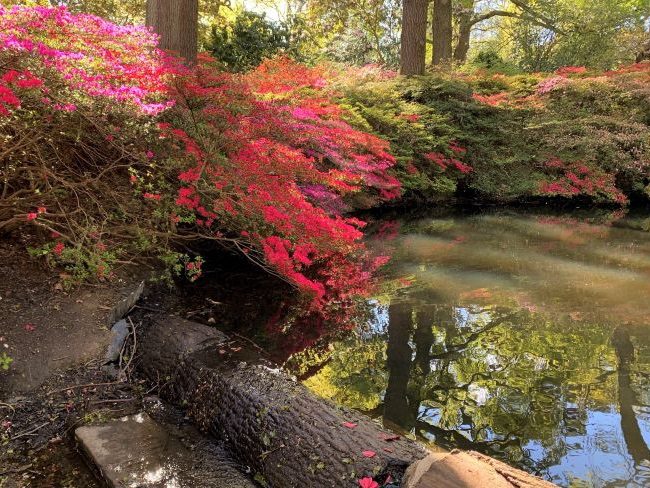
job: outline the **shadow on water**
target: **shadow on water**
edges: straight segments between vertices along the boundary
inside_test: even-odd
[[[644,217],[621,219],[621,215],[576,217],[492,213],[480,215],[461,215],[379,223],[371,246],[394,257],[381,290],[371,303],[373,315],[367,326],[327,349],[294,355],[289,364],[315,392],[383,420],[420,439],[444,446],[477,449],[565,486],[632,487],[650,486],[650,276],[650,221]]]

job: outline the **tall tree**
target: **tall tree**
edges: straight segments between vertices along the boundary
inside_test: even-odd
[[[452,0],[434,0],[433,5],[432,37],[433,41],[433,47],[432,64],[437,65],[451,60],[452,56],[452,38],[453,34],[452,23]]]
[[[151,26],[160,37],[160,47],[177,53],[190,64],[196,63],[198,44],[198,0],[147,0],[146,19],[146,25]]]
[[[424,73],[426,58],[426,38],[427,18],[428,0],[404,0],[403,7],[400,60],[400,73],[404,75],[419,75]]]

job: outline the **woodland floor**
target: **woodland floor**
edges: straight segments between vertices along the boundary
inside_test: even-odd
[[[30,257],[26,250],[29,242],[12,239],[0,239],[0,356],[4,352],[13,359],[8,371],[0,371],[0,488],[19,487],[99,487],[92,474],[79,458],[69,435],[80,422],[86,422],[99,415],[123,415],[137,408],[137,396],[131,393],[138,386],[121,382],[111,385],[68,388],[72,385],[93,385],[112,382],[101,369],[102,359],[111,338],[108,316],[115,303],[137,283],[142,274],[138,269],[120,270],[120,277],[109,283],[90,284],[68,291],[63,287],[64,274],[49,268],[41,261]]]

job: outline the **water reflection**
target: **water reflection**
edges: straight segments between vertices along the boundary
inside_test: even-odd
[[[319,366],[305,383],[318,393],[392,423],[418,437],[450,447],[471,448],[486,452],[565,486],[650,486],[650,324],[646,323],[650,306],[650,234],[639,229],[638,221],[579,220],[556,217],[496,214],[402,222],[400,232],[376,240],[372,245],[395,256],[384,290],[373,303],[374,317],[366,329],[340,343],[318,360]],[[307,368],[312,355],[306,354],[293,359],[297,370]]]

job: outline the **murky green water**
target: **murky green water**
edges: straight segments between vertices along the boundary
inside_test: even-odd
[[[407,222],[384,222],[370,245],[394,257],[373,307],[373,317],[367,327],[328,351],[303,355],[296,363],[317,370],[305,382],[317,393],[391,422],[419,438],[449,447],[473,448],[498,457],[559,484],[579,487],[650,486],[650,233],[645,230],[650,220],[621,218],[615,214],[584,218],[494,213],[480,215],[428,218]]]

